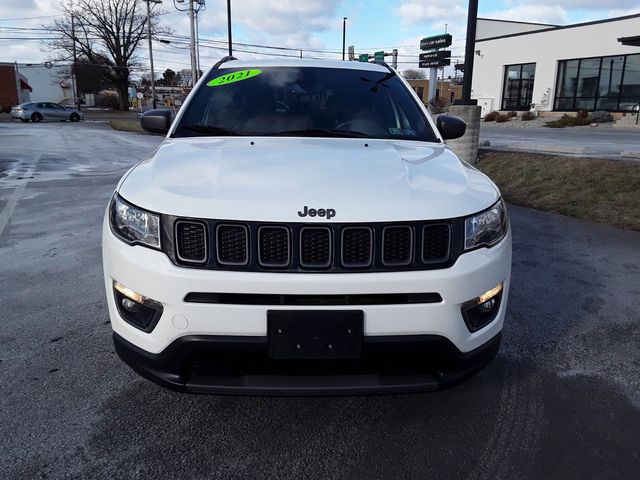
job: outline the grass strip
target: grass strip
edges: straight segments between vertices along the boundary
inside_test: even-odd
[[[606,160],[511,152],[488,151],[483,153],[476,167],[492,178],[499,187],[506,201],[515,204],[574,217],[629,230],[640,231],[640,162],[617,160]]]
[[[133,132],[137,132],[142,133],[144,131],[140,125],[140,121],[136,118],[137,119],[131,119],[113,120],[109,121],[111,128],[118,131]]]

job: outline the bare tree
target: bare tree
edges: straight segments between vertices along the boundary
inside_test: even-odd
[[[120,110],[128,110],[128,91],[130,70],[138,65],[135,53],[141,41],[147,38],[147,15],[145,3],[138,0],[75,0],[75,5],[70,5],[66,2],[60,5],[67,14],[64,19],[55,20],[52,24],[44,27],[56,35],[57,39],[44,41],[46,48],[56,53],[56,61],[71,61],[73,56],[72,15],[75,29],[75,44],[78,56],[83,57],[87,63],[101,66],[103,78],[118,91]],[[166,29],[157,27],[158,10],[152,11],[151,18],[154,33],[171,33]]]
[[[405,79],[426,79],[426,73],[422,70],[413,69],[409,69],[402,72],[402,76],[403,75]]]
[[[191,69],[186,68],[179,71],[179,77],[183,86],[187,86],[187,87],[192,85],[192,74]]]
[[[192,72],[190,68],[186,68],[180,70],[176,75],[176,80],[175,85],[179,86],[190,87],[194,87],[193,83]],[[203,70],[198,70],[199,76],[200,79],[203,74]]]
[[[96,65],[86,59],[84,56],[78,59],[76,67],[76,77],[79,90],[85,93],[92,93],[96,94],[110,86],[110,83],[104,75],[105,67],[104,63]]]

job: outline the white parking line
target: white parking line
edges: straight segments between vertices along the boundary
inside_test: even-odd
[[[41,157],[41,153],[34,157],[34,160],[27,171],[24,175],[24,180],[15,189],[11,195],[6,205],[0,213],[0,236],[1,236],[18,203],[21,196]]]

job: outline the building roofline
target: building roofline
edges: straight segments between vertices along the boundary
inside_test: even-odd
[[[510,23],[520,24],[535,25],[554,27],[560,26],[556,24],[553,24],[533,22],[518,21],[502,19],[498,19],[483,17],[478,17],[477,20],[482,20],[499,22]]]
[[[525,32],[521,32],[515,33],[480,39],[475,41],[476,43],[499,39],[508,38],[519,36],[536,34],[546,32],[588,26],[625,20],[640,17],[640,13],[594,21],[580,23],[561,26],[558,26]]]

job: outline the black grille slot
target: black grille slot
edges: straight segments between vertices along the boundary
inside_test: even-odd
[[[383,253],[382,260],[384,265],[390,265],[397,266],[410,264],[412,260],[413,242],[412,228],[409,226],[389,226],[384,228],[383,233]]]
[[[330,229],[325,227],[303,227],[300,232],[300,263],[303,268],[328,268],[332,262],[332,243],[331,241],[332,233]]]
[[[307,306],[357,305],[389,305],[396,304],[437,303],[443,302],[439,293],[411,293],[377,294],[331,295],[296,295],[223,293],[205,292],[193,292],[186,295],[184,301],[190,303],[228,304],[249,305],[274,305]]]
[[[258,235],[259,237],[259,262],[262,266],[269,267],[287,267],[290,263],[290,238],[288,228],[284,227],[260,227]]]
[[[217,226],[217,252],[218,262],[225,265],[246,265],[249,259],[248,228],[242,225],[234,225],[222,224]]]
[[[435,225],[426,225],[423,229],[423,246],[422,250],[423,262],[428,263],[434,263],[446,261],[449,257],[450,243],[450,226],[447,224],[437,224]]]
[[[177,247],[177,253],[178,259],[185,262],[204,263],[207,257],[206,232],[206,228],[204,224],[198,222],[184,221],[177,221],[175,234]]]
[[[345,227],[342,232],[342,264],[346,267],[367,267],[372,264],[373,256],[373,233],[371,229],[367,227]]]

